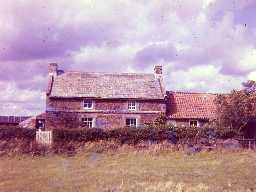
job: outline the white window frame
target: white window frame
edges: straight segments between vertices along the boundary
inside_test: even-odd
[[[136,101],[128,101],[128,110],[131,111],[136,111],[137,109],[137,105]]]
[[[199,121],[197,120],[189,120],[189,126],[192,127],[199,127]],[[192,122],[196,122],[197,125],[196,126],[192,126],[191,123]]]
[[[167,123],[169,123],[169,125],[171,125],[175,127],[177,127],[177,121],[175,120],[171,120]]]
[[[95,118],[91,117],[84,117],[82,118],[82,122],[84,126],[84,127],[89,128],[94,128],[95,126]],[[91,119],[91,121],[88,120]],[[87,124],[89,125],[86,125]]]
[[[83,102],[83,108],[87,110],[95,109],[94,108],[94,101],[91,99],[84,99]],[[89,107],[89,102],[91,102],[91,107]],[[86,105],[87,105],[87,106],[86,107]]]
[[[137,118],[130,117],[126,118],[126,119],[125,123],[127,127],[137,127],[138,123],[138,119]],[[127,121],[131,121],[135,120],[135,125],[133,121],[133,123],[129,122],[129,124],[127,124]]]

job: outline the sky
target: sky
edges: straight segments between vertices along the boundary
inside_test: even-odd
[[[256,0],[250,0],[126,0],[78,0],[74,1],[66,0],[0,0],[0,115],[33,115],[45,111],[45,93],[47,81],[47,71],[48,63],[57,62],[63,70],[110,72],[153,72],[154,65],[159,64],[163,65],[164,80],[167,90],[178,91],[207,92],[221,93],[240,88],[242,82],[249,79],[256,80]]]

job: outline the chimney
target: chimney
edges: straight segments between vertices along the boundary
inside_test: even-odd
[[[162,65],[156,65],[154,68],[154,73],[156,78],[158,79],[162,78]]]
[[[162,65],[155,65],[154,69],[154,73],[155,77],[160,84],[162,95],[163,93],[164,97],[166,96],[166,92],[165,87],[163,80],[162,67]]]
[[[48,75],[51,76],[57,76],[58,72],[58,64],[56,63],[50,63],[48,67]]]

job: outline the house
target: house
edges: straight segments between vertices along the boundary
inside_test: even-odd
[[[47,92],[45,119],[39,119],[40,123],[37,125],[48,128],[61,128],[94,127],[107,129],[111,129],[128,126],[133,127],[137,127],[142,126],[146,123],[154,121],[158,117],[160,113],[166,113],[166,92],[163,84],[162,71],[162,66],[155,66],[154,73],[150,74],[138,73],[106,73],[84,72],[77,72],[71,71],[67,72],[61,71],[56,63],[51,63],[49,66],[49,76]]]
[[[216,94],[204,93],[179,92],[175,92],[167,91],[167,114],[168,122],[174,125],[175,126],[185,126],[183,127],[193,126],[197,127],[202,126],[209,122],[210,120],[214,120],[216,117],[216,109],[214,101],[216,97]]]
[[[176,126],[202,126],[206,123],[215,118],[215,107],[214,100],[217,95],[206,93],[195,93],[166,91],[163,83],[162,66],[155,66],[154,72],[150,74],[138,73],[105,73],[65,71],[59,69],[58,64],[52,62],[48,67],[48,85],[46,93],[46,112],[21,123],[21,127],[46,129],[57,128],[75,128],[82,127],[110,129],[118,128],[127,126],[134,127],[140,127],[147,123],[153,122],[161,113],[167,116],[168,122]]]

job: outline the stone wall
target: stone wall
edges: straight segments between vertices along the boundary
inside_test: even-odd
[[[71,112],[47,112],[46,123],[46,127],[47,129],[58,128],[79,128],[83,127],[82,124],[82,118],[86,117],[89,118],[94,118],[95,120],[95,128],[112,129],[124,127],[126,126],[126,119],[129,118],[136,118],[139,126],[142,126],[147,123],[153,122],[160,114],[161,113],[147,114],[140,114],[136,113],[132,114],[124,114],[92,113],[83,113],[77,112],[79,113]]]
[[[123,127],[126,125],[126,118],[136,118],[139,127],[147,123],[154,121],[161,113],[165,113],[165,101],[161,100],[151,101],[136,101],[137,111],[128,111],[128,101],[122,100],[106,100],[100,99],[94,100],[94,109],[88,110],[83,109],[83,99],[51,99],[47,98],[46,129],[59,128],[77,128],[82,127],[82,118],[86,117],[89,118],[93,118],[95,127],[100,128],[109,129],[113,129]]]
[[[47,98],[47,103],[46,105],[47,111],[66,111],[75,112],[73,111],[82,112],[86,112],[86,111],[83,107],[83,99],[62,99],[50,98],[52,99]],[[123,112],[129,112],[128,109],[128,101],[126,100],[122,100],[114,99],[116,100],[104,99],[97,99],[95,100],[94,101],[94,109],[89,111],[91,112],[96,111],[109,111],[118,113]],[[137,112],[145,111],[147,112],[154,111],[154,112],[158,111],[163,112],[165,113],[166,109],[166,105],[164,100],[140,100],[136,101],[137,108]]]
[[[169,122],[168,123],[178,127],[188,127],[190,126],[189,121],[190,123],[190,119],[172,119],[167,121]],[[197,120],[199,124],[199,127],[203,126],[210,121],[206,120],[200,119],[191,119],[192,120]]]

